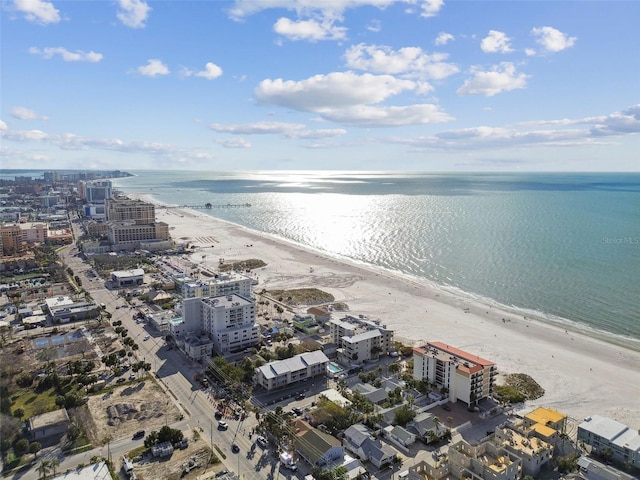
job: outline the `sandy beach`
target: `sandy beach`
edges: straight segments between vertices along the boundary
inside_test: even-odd
[[[194,263],[215,267],[221,257],[227,262],[252,258],[264,260],[267,266],[254,272],[259,282],[258,289],[285,289],[314,287],[332,294],[337,301],[347,303],[351,314],[362,314],[378,320],[395,330],[397,339],[408,344],[419,345],[427,341],[442,341],[495,362],[502,373],[525,373],[533,377],[546,391],[544,397],[526,404],[524,412],[539,405],[554,408],[579,421],[592,414],[607,416],[636,429],[640,428],[640,352],[554,326],[483,303],[451,294],[428,284],[350,262],[327,257],[315,251],[216,219],[202,212],[191,210],[157,208],[156,219],[168,223],[175,242],[188,242],[200,248],[191,256]]]

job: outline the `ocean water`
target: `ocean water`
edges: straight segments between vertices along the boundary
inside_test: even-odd
[[[249,208],[215,208],[206,212],[222,219],[317,249],[330,255],[350,259],[423,280],[450,291],[498,303],[527,314],[538,314],[545,320],[611,338],[640,340],[640,174],[440,174],[384,172],[190,172],[145,171],[113,182],[123,192],[148,194],[163,202],[178,205],[219,205],[251,203]]]

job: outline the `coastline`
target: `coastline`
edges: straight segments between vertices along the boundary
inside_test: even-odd
[[[554,408],[578,420],[593,414],[608,416],[634,428],[640,428],[640,352],[629,347],[600,339],[529,316],[502,306],[447,291],[416,279],[344,259],[337,259],[297,244],[221,220],[196,210],[174,208],[156,210],[156,219],[170,224],[172,238],[177,241],[189,241],[201,248],[192,257],[193,263],[210,262],[223,258],[227,261],[255,258],[263,259],[268,266],[256,271],[260,289],[285,289],[315,287],[332,294],[338,302],[346,302],[352,314],[361,314],[380,321],[396,331],[396,339],[417,346],[427,341],[442,341],[494,361],[501,373],[525,373],[533,377],[545,390],[545,396],[525,404],[526,411],[539,405]],[[149,195],[127,194],[159,205],[165,205]]]

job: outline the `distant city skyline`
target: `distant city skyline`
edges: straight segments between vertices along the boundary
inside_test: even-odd
[[[244,170],[564,171],[638,171],[640,166],[640,58],[640,1],[534,1],[354,0],[117,1],[107,2],[8,0],[1,3],[0,165],[5,169],[64,169],[131,170],[162,169],[223,171]]]

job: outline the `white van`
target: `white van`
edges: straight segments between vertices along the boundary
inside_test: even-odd
[[[409,473],[409,471],[407,470],[404,471],[399,473],[398,475],[398,479],[404,479],[408,477]]]

